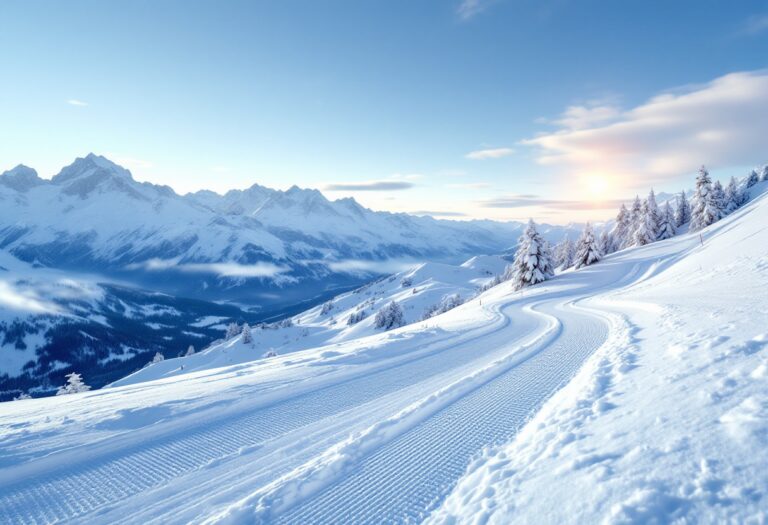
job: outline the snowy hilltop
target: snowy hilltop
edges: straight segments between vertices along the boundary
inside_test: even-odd
[[[233,328],[225,342],[171,361],[159,358],[140,376],[106,389],[85,391],[88,377],[68,377],[62,395],[0,404],[0,522],[17,523],[68,521],[91,523],[565,523],[759,523],[765,521],[768,457],[764,452],[768,431],[768,295],[759,292],[768,288],[768,181],[743,184],[743,202],[726,212],[715,185],[703,169],[698,178],[689,220],[668,239],[658,227],[673,214],[663,209],[655,214],[651,196],[640,201],[625,237],[609,238],[611,250],[587,226],[575,246],[572,266],[555,268],[559,260],[533,223],[526,227],[512,263],[498,279],[486,274],[482,258],[457,268],[425,266],[371,285],[363,302],[348,294],[294,317],[291,326]],[[430,312],[436,298],[457,287],[465,290],[461,300]],[[257,353],[255,360],[226,362],[229,351]],[[376,299],[361,320],[349,320],[370,296]],[[300,350],[302,324],[316,341]],[[417,299],[422,286],[426,299],[430,280],[438,283],[428,301]],[[186,361],[190,370],[174,372]]]

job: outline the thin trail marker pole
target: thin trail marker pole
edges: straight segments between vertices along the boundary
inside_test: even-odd
[[[700,234],[700,238],[701,246],[704,246],[703,239],[703,237],[701,233]]]

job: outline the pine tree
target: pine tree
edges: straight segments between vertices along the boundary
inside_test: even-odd
[[[635,245],[634,235],[642,219],[642,202],[637,194],[630,209],[630,225],[625,247]]]
[[[711,179],[708,172],[703,165],[699,171],[696,181],[696,187],[693,199],[693,205],[691,213],[691,231],[698,231],[710,225],[718,220],[719,211],[716,206],[713,199]]]
[[[633,242],[635,246],[643,246],[651,243],[656,240],[658,233],[654,219],[647,200],[642,205],[640,218],[633,236]]]
[[[691,211],[690,206],[687,199],[684,191],[681,192],[677,198],[677,204],[675,212],[675,224],[678,228],[691,221]]]
[[[669,202],[666,202],[661,213],[659,230],[657,240],[662,240],[670,238],[676,234],[676,227],[675,225],[676,219]]]
[[[601,233],[599,239],[598,244],[600,251],[603,255],[607,255],[614,252],[614,248],[613,250],[614,243],[612,238],[612,234],[607,230],[604,229]]]
[[[764,165],[762,168],[761,173],[759,180],[762,182],[768,181],[768,165]]]
[[[253,340],[251,329],[248,323],[244,323],[242,328],[241,335],[241,339],[242,343],[247,344],[252,344]]]
[[[752,187],[760,181],[760,177],[755,169],[752,169],[748,175],[745,182],[745,187],[748,188]]]
[[[617,251],[627,246],[631,231],[631,215],[624,204],[621,204],[611,236],[613,241],[612,252]]]
[[[657,202],[656,203],[655,193],[652,188],[647,198],[648,207],[651,218],[654,225],[655,231],[658,233],[661,218],[660,213]]]
[[[195,349],[193,345],[190,345],[187,350],[185,354],[185,356],[190,356],[195,354]]]
[[[73,394],[87,391],[92,388],[84,383],[80,374],[75,372],[66,375],[67,383],[63,386],[59,388],[56,394],[56,396]]]
[[[573,259],[575,254],[574,245],[570,238],[567,237],[558,245],[556,261],[558,266],[561,270],[565,270],[573,266]]]
[[[227,331],[225,337],[228,341],[229,340],[241,334],[242,330],[237,323],[230,323],[228,326]]]
[[[736,210],[743,203],[743,198],[740,190],[737,184],[735,177],[732,176],[725,190],[725,204],[724,213],[727,215]]]
[[[536,229],[535,223],[531,219],[520,239],[513,266],[514,270],[513,285],[516,290],[545,281],[554,275],[551,258],[551,254],[547,249],[547,245]]]
[[[164,361],[164,357],[162,353],[158,352],[157,351],[151,362],[149,363],[153,364],[158,363]]]
[[[587,223],[580,238],[577,243],[576,251],[575,264],[576,269],[593,264],[602,258],[602,254],[600,251],[597,240],[595,238],[591,225]]]
[[[726,207],[726,197],[724,189],[720,181],[716,181],[713,185],[712,190],[713,202],[717,211],[717,216],[716,220],[720,219],[726,215],[725,211]]]
[[[391,301],[390,303],[379,310],[375,316],[374,323],[375,328],[380,329],[388,330],[405,325],[404,315],[401,306],[395,301]]]

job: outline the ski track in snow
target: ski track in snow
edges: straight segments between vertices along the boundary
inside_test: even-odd
[[[467,364],[466,347],[451,346],[437,353],[433,352],[419,359],[407,361],[390,368],[317,390],[265,409],[257,409],[251,414],[238,414],[220,421],[206,422],[195,429],[152,441],[142,441],[117,452],[112,451],[102,459],[89,456],[87,450],[76,458],[85,468],[73,471],[70,465],[59,465],[58,472],[44,471],[36,477],[17,483],[5,483],[0,501],[0,522],[19,523],[45,523],[85,515],[104,506],[166,483],[178,477],[230,456],[236,456],[245,448],[251,448],[318,420],[337,415],[345,410],[381,396],[399,391],[432,375]],[[496,322],[491,324],[494,330],[502,330],[510,325],[510,316],[497,315]],[[473,357],[492,351],[492,345],[475,353]]]
[[[387,410],[382,414],[395,413],[404,406],[401,396],[393,401],[386,396],[424,382],[429,388],[413,388],[412,402],[444,385],[520,348],[521,341],[541,336],[549,325],[541,319],[558,317],[563,323],[554,343],[540,342],[535,350],[525,350],[531,356],[506,371],[479,384],[401,434],[374,447],[346,481],[296,500],[296,509],[280,518],[284,522],[331,521],[349,519],[367,522],[423,516],[429,507],[445,495],[476,453],[486,444],[507,441],[551,394],[571,377],[583,361],[607,337],[606,323],[598,316],[576,311],[569,302],[581,292],[574,290],[537,291],[527,296],[507,293],[503,302],[486,306],[498,310],[492,330],[481,330],[482,337],[461,337],[469,341],[451,345],[420,358],[294,397],[269,407],[202,424],[185,432],[136,443],[100,457],[75,456],[75,465],[63,463],[17,482],[4,482],[0,499],[0,522],[48,523],[87,516],[89,522],[187,521],[194,517],[172,508],[154,509],[149,517],[141,513],[143,493],[163,489],[173,482],[194,486],[194,478],[215,476],[216,467],[259,457],[260,448],[291,433],[298,439],[303,428],[320,421],[337,420],[334,437],[340,442],[355,428],[339,423],[356,407]],[[268,465],[261,461],[245,474],[241,468],[230,492],[236,496],[252,497],[243,478],[266,488],[324,451],[305,444],[308,450],[286,451],[276,446],[276,454],[289,456]],[[390,491],[372,483],[379,475],[393,483]],[[344,504],[357,494],[360,506]],[[138,509],[138,515],[124,514],[125,507]],[[333,439],[318,439],[317,444],[332,445]],[[349,418],[365,424],[366,418]],[[397,473],[409,471],[408,478]],[[401,484],[409,490],[396,490]],[[203,499],[215,497],[208,492]]]

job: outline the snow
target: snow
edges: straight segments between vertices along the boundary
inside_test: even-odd
[[[376,314],[394,300],[401,306],[406,323],[420,321],[432,307],[439,306],[445,298],[457,295],[466,300],[478,294],[481,287],[503,271],[508,262],[497,256],[472,257],[459,266],[439,263],[422,263],[400,273],[379,280],[354,291],[338,296],[324,305],[318,306],[291,318],[292,326],[282,327],[275,325],[265,328],[252,330],[253,344],[244,344],[240,338],[219,341],[191,356],[167,360],[143,369],[112,384],[123,385],[179,375],[233,364],[250,362],[270,352],[282,355],[353,340],[380,332],[375,325]],[[355,324],[347,324],[350,317],[364,313],[364,318]],[[215,323],[215,316],[204,319]]]
[[[645,257],[647,267],[635,285],[587,300],[584,304],[614,312],[618,325],[613,339],[596,352],[578,376],[546,405],[512,442],[483,453],[428,522],[509,523],[522,515],[537,516],[538,523],[560,523],[568,521],[617,523],[716,522],[762,522],[766,520],[764,494],[768,484],[768,456],[763,452],[768,442],[767,324],[768,306],[765,295],[753,292],[768,287],[768,261],[765,224],[768,217],[768,202],[763,198],[704,231],[704,245],[693,235],[612,256],[605,264]]]
[[[253,330],[254,347],[232,339],[185,358],[164,360],[110,388],[58,397],[2,403],[0,412],[0,522],[194,523],[511,523],[764,522],[768,472],[768,358],[766,286],[768,282],[768,201],[765,182],[753,187],[754,201],[700,232],[621,251],[579,270],[564,272],[543,283],[514,292],[508,282],[469,298],[502,264],[487,273],[477,260],[456,266],[429,263],[338,297],[324,314],[322,305],[294,317],[293,327]],[[371,298],[378,307],[396,299],[410,324],[387,332],[371,329],[371,316],[351,327],[340,321]],[[421,310],[460,286],[470,300],[443,314],[420,322]],[[260,358],[272,343],[281,346],[276,357]]]
[[[72,267],[88,266],[138,279],[132,272],[173,272],[176,278],[194,282],[198,291],[200,275],[211,275],[211,283],[225,288],[255,279],[278,286],[293,286],[305,279],[321,280],[332,272],[342,273],[352,260],[369,265],[369,275],[380,262],[403,259],[456,261],[472,253],[501,252],[515,243],[521,224],[487,221],[450,221],[373,211],[362,207],[352,199],[328,200],[317,190],[293,187],[284,192],[255,185],[245,190],[233,190],[222,196],[209,191],[177,196],[170,188],[134,181],[129,171],[93,153],[75,160],[51,180],[39,179],[33,170],[21,166],[0,175],[0,240],[6,250],[24,259],[38,258],[46,265]],[[564,228],[550,225],[550,238],[558,237]]]

